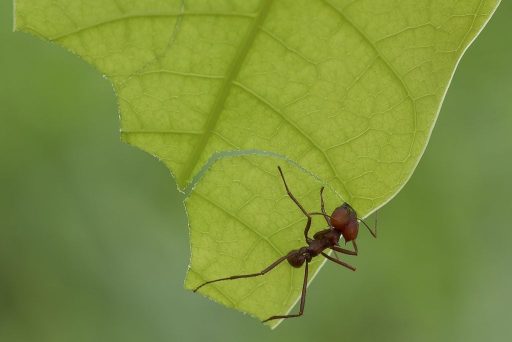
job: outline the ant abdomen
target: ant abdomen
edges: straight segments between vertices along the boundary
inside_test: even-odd
[[[311,260],[311,256],[307,253],[307,248],[303,247],[297,250],[292,250],[288,255],[287,260],[290,265],[296,268],[300,268],[307,260],[308,262]]]

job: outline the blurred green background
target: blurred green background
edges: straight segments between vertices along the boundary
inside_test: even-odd
[[[413,177],[397,197],[380,211],[378,241],[363,233],[359,244],[362,254],[353,260],[359,270],[354,275],[328,263],[310,288],[305,318],[287,321],[273,332],[250,318],[183,289],[183,282],[189,259],[187,223],[181,195],[165,167],[152,157],[120,142],[116,100],[109,82],[82,60],[58,47],[22,33],[12,33],[12,3],[0,2],[0,342],[121,341],[353,341],[512,341],[511,311],[512,307],[512,50],[512,4],[505,1],[459,65],[428,148]]]

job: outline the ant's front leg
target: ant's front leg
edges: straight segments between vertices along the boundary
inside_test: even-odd
[[[304,235],[307,243],[308,241],[308,244],[311,240],[308,236],[309,230],[311,226],[311,220],[312,220],[311,216],[304,208],[290,191],[286,182],[284,175],[280,166],[278,166],[278,169],[286,189],[288,195],[292,200],[299,208],[302,212],[307,218],[307,223],[304,231]]]
[[[328,225],[331,226],[330,218],[329,217],[326,212],[325,207],[323,195],[324,187],[322,186],[320,190],[321,207],[321,211],[324,216],[325,219]]]

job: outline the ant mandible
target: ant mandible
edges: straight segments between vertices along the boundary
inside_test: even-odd
[[[195,292],[205,285],[221,281],[255,277],[264,275],[273,269],[285,260],[294,268],[299,268],[305,265],[304,275],[299,312],[298,314],[282,315],[271,316],[262,322],[278,319],[284,319],[302,316],[304,312],[307,286],[308,276],[308,265],[314,257],[321,255],[333,262],[349,269],[355,271],[354,267],[336,258],[334,258],[324,252],[327,249],[349,255],[358,255],[358,249],[355,240],[357,238],[359,227],[359,221],[363,223],[375,239],[377,236],[376,223],[373,231],[363,220],[358,218],[355,210],[346,202],[336,208],[330,216],[326,214],[323,196],[324,187],[320,188],[321,212],[307,212],[290,191],[280,166],[277,166],[288,195],[307,218],[307,222],[304,231],[304,235],[307,246],[302,247],[291,251],[286,255],[281,257],[266,268],[260,272],[251,274],[238,275],[207,281],[196,287],[192,292]],[[320,215],[324,217],[329,227],[314,234],[313,239],[308,236],[312,221],[312,215]],[[354,251],[339,247],[339,241],[342,235],[346,243],[351,241],[354,249]]]

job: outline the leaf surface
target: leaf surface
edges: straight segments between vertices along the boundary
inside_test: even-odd
[[[364,217],[391,199],[409,179],[425,148],[446,91],[459,59],[498,6],[499,0],[274,0],[220,0],[213,2],[201,0],[161,0],[139,1],[117,0],[16,0],[15,28],[43,37],[67,48],[96,67],[112,81],[119,100],[122,139],[154,155],[167,165],[182,190],[189,185],[213,154],[229,151],[269,151],[294,161],[326,183]],[[230,159],[231,173],[222,172],[222,162],[209,170],[197,190],[211,192],[211,184],[232,184],[230,177],[249,170],[246,158]],[[242,301],[246,289],[228,300],[219,293],[207,293],[213,298],[261,317],[273,310]],[[193,194],[188,203],[192,229],[219,209],[200,203],[200,194]],[[249,266],[259,266],[290,246],[283,239],[275,242],[277,250],[267,241],[257,244],[252,236],[254,253],[265,256]],[[213,276],[204,267],[218,257],[210,246],[207,254],[196,253],[192,267],[198,279]],[[210,226],[213,244],[223,234],[221,225],[232,213],[230,208]],[[295,301],[297,284],[292,282],[283,302],[281,309]],[[241,226],[240,239],[251,234],[252,222]],[[243,270],[239,266],[225,262],[226,273]],[[282,289],[283,280],[276,278],[268,285]],[[264,191],[262,187],[252,189],[249,178],[245,180],[255,196]],[[283,221],[271,228],[278,231],[290,222]],[[246,253],[246,245],[240,243],[236,254]],[[224,201],[222,192],[211,198],[215,202]],[[253,212],[267,213],[263,202]],[[263,173],[252,181],[263,182]],[[293,230],[293,239],[300,238],[298,231]]]

